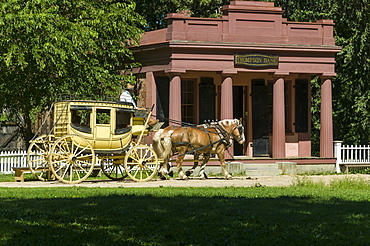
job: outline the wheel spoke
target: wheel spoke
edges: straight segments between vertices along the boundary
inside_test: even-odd
[[[71,153],[70,149],[68,145],[68,141],[67,143],[66,139],[63,139],[63,142],[59,143],[59,150],[60,148],[62,152],[63,151],[66,153]]]
[[[44,157],[44,154],[42,153],[34,152],[30,152],[31,155],[35,156]]]
[[[80,161],[87,159],[92,159],[93,155],[91,154],[89,155],[78,156],[76,159]]]
[[[80,173],[76,170],[76,173],[78,177],[78,179],[81,179]],[[85,173],[86,173],[86,172],[85,171]],[[72,175],[72,177],[73,177],[73,176]]]
[[[155,171],[155,169],[150,167],[151,166],[146,165],[145,167],[153,172]]]
[[[138,172],[140,168],[137,168],[133,176],[136,177]]]
[[[88,146],[84,147],[83,149],[80,149],[82,150],[77,153],[74,155],[78,155],[77,156],[82,154],[84,151],[88,149]],[[78,151],[78,148],[77,149]]]
[[[79,167],[81,171],[85,171],[83,172],[87,173],[85,168],[82,166],[81,165],[81,164],[85,164],[89,166],[91,166],[91,163],[80,161],[77,162],[76,160],[76,167]]]
[[[44,149],[39,146],[40,145],[35,144],[34,147],[36,148],[41,152],[45,153]],[[33,152],[33,154],[38,154],[35,152]]]

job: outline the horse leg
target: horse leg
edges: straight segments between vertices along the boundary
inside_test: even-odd
[[[200,174],[200,179],[203,180],[204,180],[208,178],[205,172],[205,169],[206,165],[208,162],[210,158],[210,155],[206,154],[208,155],[204,154],[204,158],[200,167],[199,176]]]
[[[194,156],[194,160],[197,160],[195,161],[194,162],[194,163],[191,169],[188,170],[184,173],[188,176],[189,176],[193,173],[195,169],[198,165],[199,156],[201,155],[195,153]]]
[[[167,158],[163,160],[163,163],[161,163],[159,172],[158,173],[159,178],[163,180],[164,180],[168,179],[164,176],[168,173],[168,169],[169,163],[168,165],[168,160]]]
[[[177,165],[178,173],[180,179],[188,180],[188,176],[184,174],[183,170],[182,169],[182,162],[184,158],[184,155],[181,155],[181,153],[179,150],[179,156],[178,156],[176,161]]]
[[[222,152],[218,153],[218,155],[222,169],[222,170],[224,174],[225,179],[230,180],[232,179],[232,176],[229,174],[227,169],[226,166],[224,155],[224,151],[220,151]]]
[[[172,166],[171,162],[168,161],[167,166],[168,175],[171,177],[173,177],[173,173]]]

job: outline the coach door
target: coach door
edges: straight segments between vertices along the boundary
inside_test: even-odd
[[[96,108],[95,111],[95,128],[94,135],[95,143],[95,147],[99,149],[106,149],[110,147],[110,141],[112,137],[112,125],[111,123],[112,119],[112,115],[111,113],[112,109],[108,108]]]

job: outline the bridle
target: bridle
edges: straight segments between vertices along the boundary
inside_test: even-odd
[[[229,139],[232,135],[235,139],[235,140],[239,142],[239,141],[243,140],[243,136],[244,128],[240,122],[241,121],[238,121],[238,125],[237,123],[230,132],[230,133],[226,131],[223,125],[219,124],[218,124],[220,127],[219,131],[220,130],[224,133],[221,135],[224,135],[225,139],[229,142],[228,138]],[[234,129],[237,129],[239,133],[239,136],[236,136],[232,133],[236,130]],[[229,136],[226,138],[225,134]]]
[[[236,125],[235,125],[231,132],[231,134],[235,139],[235,140],[239,142],[240,141],[243,139],[244,128],[240,122]],[[236,130],[234,129],[237,129],[239,133],[239,136],[236,136],[233,134],[232,133]]]

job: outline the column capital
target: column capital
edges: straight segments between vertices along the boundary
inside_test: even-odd
[[[274,78],[282,78],[288,76],[289,76],[289,72],[280,71],[276,71],[273,75]]]
[[[233,69],[226,69],[222,71],[221,74],[223,77],[229,77],[237,74],[238,72],[237,70]]]
[[[331,79],[331,78],[336,76],[336,73],[322,73],[324,74],[320,74],[319,77],[322,79]]]
[[[170,75],[171,76],[178,76],[187,72],[186,71],[185,69],[168,69],[164,71],[166,73]]]

